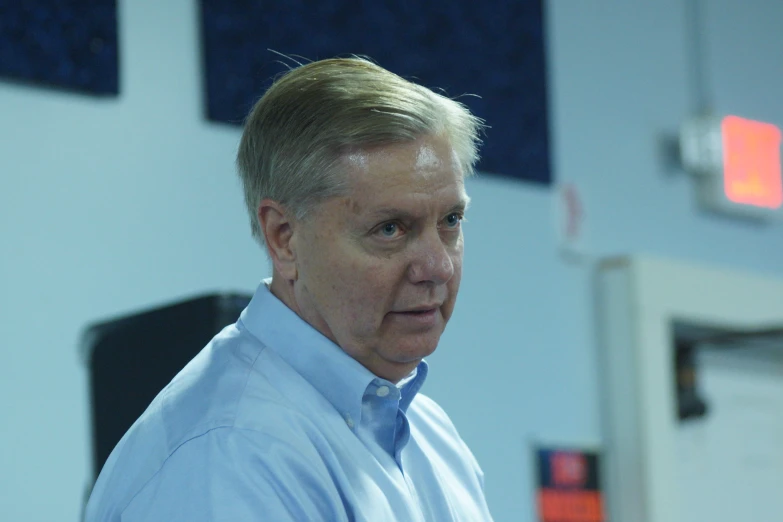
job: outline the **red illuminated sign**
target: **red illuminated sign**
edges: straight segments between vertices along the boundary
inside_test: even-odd
[[[598,452],[575,449],[536,448],[537,482],[537,495],[538,521],[543,522],[606,522],[603,498],[599,483]]]
[[[746,119],[735,116],[727,116],[722,120],[721,131],[723,144],[724,176],[724,191],[727,199],[735,203],[773,209],[783,207],[783,179],[781,175],[781,131],[774,125]]]
[[[540,491],[538,497],[538,507],[540,519],[545,522],[605,522],[603,501],[600,493],[591,491],[562,491],[549,489]]]
[[[550,462],[550,472],[552,476],[552,482],[557,487],[583,487],[587,479],[587,463],[584,455],[577,452],[567,452],[563,451],[552,454]]]

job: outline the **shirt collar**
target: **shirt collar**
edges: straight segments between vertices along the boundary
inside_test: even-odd
[[[300,374],[344,416],[357,424],[360,420],[363,395],[370,383],[379,378],[346,353],[341,348],[318,331],[271,293],[268,285],[271,279],[266,279],[258,287],[250,303],[240,315],[240,321],[248,331],[284,360]],[[409,379],[402,380],[400,407],[405,411],[421,387],[428,372],[426,361],[422,361]]]
[[[400,405],[399,406],[402,411],[406,413],[409,406],[421,388],[428,374],[428,365],[426,361],[422,360],[408,377],[404,379],[397,385],[401,393]]]

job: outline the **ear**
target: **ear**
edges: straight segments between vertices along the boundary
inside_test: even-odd
[[[276,271],[287,281],[295,281],[297,277],[295,240],[293,241],[295,222],[287,212],[284,206],[277,202],[270,199],[263,199],[260,204],[258,210],[258,218],[268,251]]]

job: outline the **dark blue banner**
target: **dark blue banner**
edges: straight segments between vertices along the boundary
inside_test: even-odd
[[[268,2],[255,0],[200,0],[206,73],[207,113],[209,119],[238,125],[275,76],[287,69],[271,50],[308,61],[354,54],[365,55],[389,70],[433,89],[440,89],[450,97],[457,97],[489,124],[478,170],[545,184],[551,184],[544,26],[542,0],[426,0],[344,0]]]

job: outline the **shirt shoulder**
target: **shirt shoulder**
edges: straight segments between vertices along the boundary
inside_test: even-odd
[[[412,435],[421,440],[423,444],[431,447],[434,453],[438,454],[443,461],[466,471],[475,476],[481,489],[484,489],[484,473],[474,455],[460,435],[457,429],[443,408],[432,399],[419,392],[412,402],[408,412]]]
[[[299,444],[295,438],[285,440],[269,434],[234,427],[214,429],[183,444],[168,458],[165,464],[137,493],[122,511],[121,520],[127,522],[157,520],[197,522],[219,520],[229,520],[237,522],[257,520],[260,515],[266,520],[285,522],[313,520],[347,521],[346,509],[330,476],[329,468],[312,446]]]
[[[420,424],[424,428],[437,434],[440,438],[453,440],[463,445],[464,443],[461,438],[456,427],[442,407],[429,397],[419,392],[410,405],[408,412],[408,416],[412,423]]]
[[[272,351],[239,327],[232,325],[222,331],[166,386],[116,446],[106,463],[93,489],[87,511],[87,520],[120,520],[104,514],[122,512],[140,492],[159,488],[158,481],[165,483],[173,477],[188,479],[192,473],[207,475],[220,470],[221,460],[213,457],[227,444],[237,452],[251,454],[275,453],[269,448],[298,448],[300,454],[307,454],[302,448],[318,446],[318,433],[306,408],[318,401],[305,381]],[[182,460],[183,455],[196,455],[198,448],[207,452],[203,460],[188,458],[192,465],[189,471]],[[230,441],[244,441],[245,445],[230,446]],[[102,514],[90,519],[93,512]],[[209,443],[213,445],[212,449],[203,447]]]

